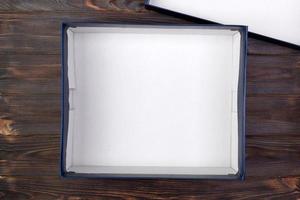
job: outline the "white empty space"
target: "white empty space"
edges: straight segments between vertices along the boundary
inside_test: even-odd
[[[225,0],[169,0],[150,0],[150,4],[170,10],[182,13],[204,19],[224,24],[230,24],[245,25],[249,26],[249,31],[266,36],[280,40],[298,45],[300,45],[300,0]]]
[[[237,173],[238,167],[237,95],[241,37],[238,31],[192,27],[136,27],[125,26],[121,27],[68,28],[68,73],[70,89],[69,100],[70,104],[68,137],[67,146],[67,170],[82,173],[153,174],[218,174],[232,174]]]

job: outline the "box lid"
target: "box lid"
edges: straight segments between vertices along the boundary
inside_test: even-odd
[[[183,1],[179,0],[148,0],[145,4],[151,7],[160,8],[190,16],[203,19],[222,24],[233,24],[248,25],[250,33],[258,34],[267,37],[264,39],[273,39],[281,43],[283,42],[289,44],[293,47],[300,48],[300,0],[278,0],[274,1],[264,0],[255,0],[249,1],[229,0],[225,1],[213,0],[208,1],[206,0],[187,0]]]

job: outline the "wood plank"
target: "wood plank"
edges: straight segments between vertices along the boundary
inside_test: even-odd
[[[0,7],[0,11],[13,12],[21,12],[28,11],[26,12],[35,11],[45,11],[66,10],[71,10],[80,9],[84,8],[80,5],[80,1],[73,0],[71,1],[64,1],[66,0],[60,1],[50,0],[46,1],[32,0],[24,0],[26,1],[17,0],[15,1],[3,0]]]
[[[2,115],[6,116],[10,116],[15,120],[19,119],[23,119],[32,120],[35,118],[51,118],[49,117],[60,119],[61,106],[60,97],[59,95],[29,95],[20,97],[18,96],[3,96],[0,100],[0,111],[2,111]]]
[[[53,20],[46,19],[41,19],[37,16],[34,17],[37,19],[30,19],[26,20],[22,19],[12,20],[7,20],[2,23],[0,30],[0,43],[2,44],[0,47],[0,55],[24,54],[35,55],[44,55],[42,54],[51,55],[60,55],[61,51],[61,34],[60,36],[62,22],[71,21],[96,21],[104,23],[108,22],[123,23],[143,23],[156,24],[155,20],[149,19],[148,17],[141,14],[137,15],[137,14],[130,15],[127,13],[122,13],[123,17],[110,14],[107,15],[107,17],[96,17],[93,14],[90,19],[90,17],[83,14],[78,16],[74,16],[71,20],[65,19],[62,15],[61,19],[57,19]],[[139,21],[136,20],[138,17]]]
[[[273,43],[260,40],[253,38],[250,37],[249,40],[248,53],[251,55],[271,55],[278,56],[287,55],[291,55],[295,54],[299,55],[299,50],[293,49]]]
[[[53,80],[58,79],[59,81],[61,70],[61,66],[59,65],[53,65],[34,67],[36,66],[28,65],[30,66],[22,67],[23,68],[17,67],[12,67],[14,66],[4,68],[0,68],[0,80],[8,80],[12,81],[16,80],[33,81]],[[43,65],[47,65],[46,63]]]
[[[12,121],[10,127],[11,130],[14,131],[18,132],[19,134],[26,135],[32,135],[30,136],[45,134],[60,134],[61,128],[60,122],[56,122],[46,121],[43,122],[31,121],[28,120],[24,122],[24,120],[22,121]],[[56,118],[60,119],[60,115]]]
[[[55,37],[49,36],[38,36],[22,34],[22,35],[2,36],[0,36],[0,41],[1,45],[0,50],[0,54],[16,54],[20,53],[29,54],[59,54],[60,52],[60,38],[56,36]]]
[[[24,14],[24,17],[19,18],[14,15],[7,15],[8,19],[1,22],[0,25],[0,40],[3,44],[2,50],[0,47],[0,54],[7,54],[11,53],[18,54],[22,53],[31,54],[37,53],[38,54],[60,54],[60,29],[62,21],[94,21],[101,22],[130,23],[148,23],[152,24],[169,23],[177,23],[192,24],[189,22],[159,14],[155,14],[149,11],[146,11],[141,13],[135,12],[131,13],[125,12],[121,12],[117,15],[111,12],[97,13],[90,12],[68,13],[57,13],[48,17],[49,18],[43,19],[48,15],[43,13],[31,14]],[[299,55],[299,51],[285,47],[250,38],[249,41],[249,55],[271,55],[275,56],[290,55]],[[46,19],[48,23],[44,23]]]
[[[253,135],[247,135],[246,140],[246,169],[247,169],[246,173],[247,177],[257,176],[272,177],[283,176],[283,174],[295,175],[299,175],[300,171],[297,166],[299,166],[300,162],[299,158],[300,156],[300,140],[299,135],[292,135],[281,135],[265,135],[261,136]]]
[[[39,56],[34,55],[14,54],[10,54],[6,55],[0,55],[0,68],[1,70],[6,69],[11,67],[14,68],[22,70],[29,68],[34,71],[34,67],[38,67],[42,69],[45,67],[53,67],[60,68],[61,66],[61,60],[60,56],[56,55],[37,55]],[[55,78],[59,79],[59,75]],[[6,72],[2,72],[1,74],[2,74]]]
[[[13,0],[15,1],[7,0],[2,0],[0,7],[0,11],[13,12],[20,12],[43,11],[72,11],[81,10],[79,11],[88,10],[96,10],[101,11],[108,10],[112,10],[116,11],[121,10],[132,11],[130,12],[144,10],[144,0],[120,0],[116,1],[106,0],[59,0],[61,1],[51,0],[44,1],[36,0]]]
[[[252,179],[244,182],[224,181],[192,181],[184,180],[180,181],[168,180],[100,180],[76,180],[76,184],[73,180],[62,179],[58,177],[50,177],[46,176],[34,177],[3,176],[0,185],[3,197],[21,197],[21,199],[30,199],[34,198],[43,199],[62,199],[66,198],[73,199],[109,199],[113,198],[124,199],[209,199],[295,199],[299,197],[299,177],[280,178],[259,180]]]
[[[0,156],[1,160],[25,160],[40,161],[42,160],[51,162],[49,161],[53,160],[58,161],[60,157],[59,158],[60,138],[60,134],[58,133],[34,135],[23,135],[16,130],[14,132],[10,132],[10,134],[1,134],[0,144]]]
[[[59,95],[60,93],[61,88],[61,84],[59,79],[43,80],[32,81],[20,80],[16,80],[14,81],[5,79],[0,81],[0,90],[1,94],[8,95],[22,95],[26,94],[31,95],[39,95],[37,94],[44,95],[46,94],[51,95]]]
[[[300,131],[300,126],[299,122],[292,122],[283,120],[273,119],[266,119],[259,116],[248,116],[247,118],[246,131],[248,135],[280,135],[284,134],[293,135],[298,135],[299,137]]]
[[[280,134],[299,135],[300,133],[300,95],[294,95],[286,96],[274,95],[272,96],[251,96],[247,98],[247,118],[246,129],[247,135],[282,135]]]
[[[281,55],[257,56],[251,55],[248,57],[247,80],[247,92],[248,96],[251,96],[259,94],[300,94],[300,50],[297,54],[285,55]]]
[[[293,122],[298,122],[300,123],[300,93],[299,95],[287,96],[279,96],[263,97],[265,96],[259,97],[248,97],[247,100],[247,116],[250,117],[258,117],[261,119],[266,119],[282,121]],[[281,109],[284,108],[284,111]]]

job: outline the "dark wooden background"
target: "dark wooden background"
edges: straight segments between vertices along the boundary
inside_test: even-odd
[[[161,22],[178,23],[188,23],[181,20],[166,16],[144,9],[143,0],[0,0],[0,199],[67,199],[71,200],[84,199],[276,199],[280,200],[293,199],[300,199],[300,51],[253,39],[249,40],[247,113],[246,167],[247,173],[245,181],[158,180],[64,180],[59,175],[60,129],[60,26],[62,21],[79,21],[157,23]]]

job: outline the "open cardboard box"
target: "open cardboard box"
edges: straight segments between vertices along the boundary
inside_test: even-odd
[[[245,109],[245,80],[247,28],[240,26],[205,26],[201,25],[189,26],[174,26],[91,24],[74,23],[72,24],[63,24],[63,68],[62,157],[61,168],[63,176],[151,178],[219,178],[223,179],[244,178],[244,131]]]

